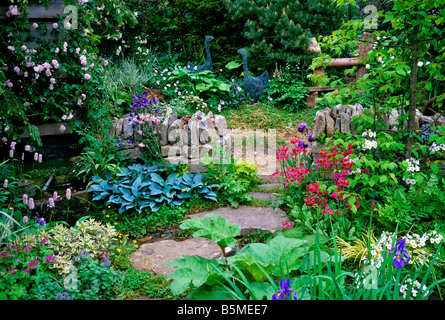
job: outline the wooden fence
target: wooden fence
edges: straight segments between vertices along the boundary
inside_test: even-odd
[[[358,62],[365,56],[373,49],[373,45],[370,41],[370,34],[364,31],[362,38],[362,40],[359,46],[359,54],[357,57],[349,58],[336,58],[331,61],[326,67],[350,67],[357,66],[355,80],[361,79],[366,72],[366,66]],[[318,86],[308,87],[309,94],[307,98],[307,107],[316,107],[316,102],[315,100],[318,96],[319,92],[336,91],[340,86],[330,87],[332,86],[322,86],[318,82]],[[308,47],[308,51],[314,52],[321,53],[321,49],[316,40],[316,38],[311,38],[311,45]],[[319,67],[312,71],[312,74],[319,75],[324,73],[324,67]]]

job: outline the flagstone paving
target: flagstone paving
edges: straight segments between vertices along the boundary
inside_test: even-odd
[[[166,262],[182,258],[182,255],[195,255],[210,259],[222,257],[222,252],[217,244],[208,239],[200,238],[186,239],[188,240],[179,241],[172,239],[163,240],[144,243],[139,246],[138,250],[131,255],[131,259],[135,268],[143,270],[147,270],[159,275],[168,275],[175,269],[163,264]],[[233,224],[239,224],[242,230],[240,234],[244,234],[253,229],[259,229],[273,232],[283,228],[283,222],[288,221],[285,212],[278,208],[274,209],[271,207],[255,207],[244,205],[238,208],[224,207],[209,211],[190,215],[190,218],[200,218],[204,217],[208,214],[217,214],[225,218]]]

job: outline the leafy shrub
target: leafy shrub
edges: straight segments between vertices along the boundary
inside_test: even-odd
[[[42,237],[32,243],[28,243],[24,241],[18,241],[9,244],[1,248],[0,253],[0,266],[2,271],[0,274],[0,299],[5,300],[16,300],[21,299],[33,288],[39,285],[45,279],[51,276],[53,277],[58,276],[53,266],[55,257],[54,253],[44,242]]]
[[[101,261],[94,259],[87,253],[81,253],[73,258],[73,264],[70,273],[61,281],[50,278],[41,283],[26,296],[26,299],[49,300],[100,300],[109,299],[116,294],[114,290],[124,278],[124,273],[114,270],[108,260]]]
[[[99,260],[105,257],[111,257],[114,253],[118,233],[112,225],[108,223],[105,225],[90,218],[79,219],[74,227],[68,228],[62,224],[57,224],[52,228],[49,227],[37,230],[37,236],[29,235],[25,239],[32,247],[37,241],[37,239],[45,239],[45,244],[48,249],[53,251],[56,258],[54,266],[60,274],[68,274],[72,266],[72,258],[82,252],[88,252],[91,257]]]
[[[170,174],[165,180],[158,173],[159,170],[157,166],[146,167],[140,164],[136,164],[131,166],[122,168],[122,172],[116,175],[118,179],[113,179],[109,173],[106,180],[96,176],[92,177],[94,183],[89,191],[94,193],[94,201],[107,199],[106,205],[112,204],[119,205],[119,214],[134,208],[140,213],[145,208],[149,207],[152,211],[156,211],[160,209],[162,204],[167,204],[173,206],[178,206],[195,195],[199,195],[210,200],[216,201],[217,194],[211,190],[218,186],[214,184],[205,185],[205,180],[203,176],[199,174],[184,174],[180,177],[175,173]]]
[[[284,73],[276,69],[273,74],[273,76],[270,80],[268,85],[265,89],[265,94],[270,96],[272,104],[279,104],[284,109],[291,112],[294,112],[306,106],[306,99],[308,92],[305,84],[303,80],[296,80],[296,75],[287,69],[286,69]]]

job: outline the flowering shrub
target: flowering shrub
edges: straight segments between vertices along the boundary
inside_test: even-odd
[[[78,221],[75,227],[68,228],[62,224],[57,224],[54,228],[46,229],[38,229],[37,237],[45,239],[45,246],[54,253],[56,260],[54,267],[59,275],[69,273],[72,265],[72,258],[82,251],[87,252],[95,259],[102,259],[109,258],[114,254],[115,244],[118,233],[112,225],[108,224],[104,225],[89,218],[88,220]],[[36,241],[36,237],[28,239],[30,245]]]
[[[41,278],[45,278],[45,275],[56,276],[57,274],[54,268],[56,261],[56,257],[53,251],[46,245],[47,239],[40,237],[36,237],[32,243],[22,242],[18,242],[7,245],[0,249],[0,299],[5,300],[16,300],[20,299],[32,288],[39,284]]]
[[[384,260],[386,258],[393,248],[394,232],[383,231],[377,239],[372,233],[370,236],[366,235],[350,244],[340,239],[342,246],[342,254],[346,257],[351,259],[358,260],[363,263],[369,264],[379,268]],[[438,245],[443,240],[443,236],[435,230],[420,235],[416,233],[406,233],[403,238],[405,239],[405,247],[409,252],[410,258],[408,262],[409,265],[418,265],[430,262],[433,255],[433,250],[437,249]],[[439,258],[436,262],[436,266],[444,265],[444,260]],[[369,243],[369,251],[368,248],[368,241]]]

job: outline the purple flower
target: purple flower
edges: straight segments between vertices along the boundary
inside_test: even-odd
[[[308,126],[304,123],[300,123],[298,129],[296,129],[300,132],[303,132],[307,127]]]
[[[292,298],[293,300],[297,300],[294,289],[293,288],[289,288],[290,284],[290,280],[288,277],[284,282],[282,278],[280,281],[280,285],[281,289],[279,289],[277,293],[272,296],[272,300],[288,300],[289,297],[292,292]]]
[[[396,240],[396,246],[391,248],[391,251],[389,252],[390,256],[395,251],[395,255],[393,259],[393,263],[395,268],[403,268],[405,264],[409,262],[410,260],[409,251],[405,248],[406,240],[407,239]]]
[[[37,217],[38,223],[42,226],[46,225],[45,224],[45,221],[43,217],[41,219],[38,215]]]
[[[312,138],[313,134],[312,132],[311,132],[308,137],[308,141],[311,142],[313,142]]]

